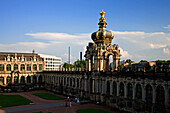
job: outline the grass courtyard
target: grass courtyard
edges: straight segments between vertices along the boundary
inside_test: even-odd
[[[76,111],[78,112],[76,113],[110,113],[108,112],[103,110],[97,109],[80,109]]]
[[[3,107],[8,107],[22,105],[26,105],[31,103],[33,102],[19,95],[4,95],[0,94],[0,106]]]
[[[37,96],[44,99],[51,100],[59,100],[64,99],[64,97],[60,97],[49,93],[33,93],[33,95]]]

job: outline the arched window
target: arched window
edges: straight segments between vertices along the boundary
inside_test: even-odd
[[[6,79],[6,82],[7,84],[10,83],[11,79],[12,78],[8,76]]]
[[[41,83],[42,83],[42,75],[40,75],[38,79],[38,82]]]
[[[0,84],[4,84],[4,77],[0,77]]]
[[[156,89],[156,103],[162,105],[166,104],[165,103],[165,92],[163,86],[159,85],[158,85]]]
[[[152,102],[152,96],[153,98],[152,93],[152,91],[153,93],[151,85],[146,85],[146,101]]]
[[[128,93],[127,91],[127,96],[130,98],[132,98],[133,94],[133,90],[132,85],[131,83],[128,83],[127,87]]]
[[[27,83],[31,83],[31,77],[29,76],[27,76]]]
[[[37,78],[34,74],[33,78],[33,82],[34,84],[37,83]]]
[[[31,71],[31,64],[27,64],[27,71]]]
[[[142,88],[140,84],[137,84],[136,87],[136,98],[138,99],[142,99]]]
[[[14,64],[14,71],[17,70],[18,70],[18,65],[16,64]]]
[[[11,71],[11,65],[9,64],[7,64],[6,70],[9,71]]]
[[[18,82],[18,76],[15,76],[14,79],[14,84],[17,84]]]
[[[20,69],[21,71],[25,70],[25,65],[23,64],[22,63]]]
[[[72,78],[70,78],[70,86],[72,86]]]
[[[113,96],[117,96],[117,86],[116,82],[113,82]]]
[[[35,64],[33,64],[33,71],[36,71],[37,69],[37,65]]]
[[[2,64],[0,64],[0,71],[4,71],[4,65]]]
[[[25,77],[23,76],[21,76],[21,83],[23,83],[24,85],[25,81]]]
[[[110,94],[110,84],[108,80],[107,83],[107,88],[106,92],[109,96]]]
[[[42,64],[39,64],[39,71],[43,70],[43,68]]]
[[[121,81],[119,88],[120,88],[119,92],[119,96],[124,96],[124,85]]]

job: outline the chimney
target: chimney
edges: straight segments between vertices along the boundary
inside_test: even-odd
[[[80,60],[82,60],[82,52],[80,52]]]
[[[70,45],[69,48],[69,60],[68,58],[69,62],[68,62],[70,65]]]

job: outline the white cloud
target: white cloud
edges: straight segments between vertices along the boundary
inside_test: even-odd
[[[169,30],[170,32],[170,25],[166,26],[168,27],[162,27]]]
[[[120,53],[122,56],[120,57],[124,58],[127,58],[128,59],[132,57],[129,53],[121,48],[118,49],[120,49]]]
[[[79,33],[75,34],[61,33],[39,32],[41,33],[30,33],[24,34],[31,37],[39,41],[35,42],[18,42],[11,44],[0,44],[0,51],[14,51],[21,52],[23,51],[32,52],[33,49],[35,49],[37,53],[49,54],[50,55],[55,55],[63,58],[62,61],[68,61],[68,54],[66,54],[68,51],[68,47],[69,45],[72,49],[71,55],[71,62],[73,62],[78,59],[79,59],[79,52],[83,50],[83,55],[89,42],[91,41],[93,42],[91,39],[90,33]],[[115,38],[113,39],[112,44],[117,44],[121,47],[120,50],[122,57],[120,58],[125,59],[130,58],[133,60],[147,59],[151,60],[157,58],[165,58],[165,59],[170,57],[169,51],[170,50],[166,48],[170,46],[170,33],[158,32],[147,33],[138,31],[139,32],[133,31],[134,32],[124,31],[113,31]],[[167,53],[162,56],[163,52]],[[156,54],[159,53],[162,52],[162,54]],[[38,40],[38,39],[42,39],[43,40]]]
[[[74,35],[66,33],[58,33],[44,32],[39,32],[37,33],[27,33],[24,35],[28,35],[38,39],[53,40],[67,40],[65,39],[69,40],[76,39],[80,39],[89,37],[90,34],[89,33],[75,34]]]
[[[162,44],[154,44],[150,43],[149,46],[152,48],[162,48],[167,46],[168,45]]]
[[[170,56],[170,50],[167,48],[163,48],[163,53],[165,54],[169,54]]]

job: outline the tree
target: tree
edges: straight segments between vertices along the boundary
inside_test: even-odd
[[[127,63],[131,63],[133,61],[131,59],[127,59],[126,62]]]
[[[85,68],[85,64],[86,66],[85,61],[86,60],[78,60],[74,62],[74,67],[81,68]]]
[[[73,65],[68,63],[64,63],[63,67],[69,69],[70,68],[71,69],[75,67]]]
[[[142,60],[139,62],[149,62],[146,60]]]

